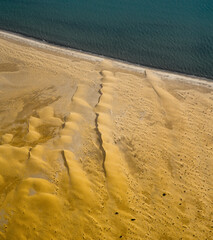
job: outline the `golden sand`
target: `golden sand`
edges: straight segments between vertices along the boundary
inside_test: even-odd
[[[106,240],[123,239],[132,240],[211,239],[212,235],[211,213],[212,189],[213,131],[213,84],[207,81],[139,67],[99,57],[47,45],[1,32],[0,45],[0,217],[0,240],[17,240]]]

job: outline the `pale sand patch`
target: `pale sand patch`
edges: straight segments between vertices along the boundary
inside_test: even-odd
[[[0,45],[0,140],[0,239],[16,240],[29,239],[68,239],[78,240],[86,239],[103,240],[126,239],[131,240],[148,239],[211,239],[212,233],[211,223],[213,136],[213,83],[206,80],[145,68],[46,44],[23,38],[9,33],[1,32]]]

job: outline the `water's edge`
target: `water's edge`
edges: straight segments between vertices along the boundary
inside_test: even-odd
[[[0,38],[7,39],[5,40],[13,41],[26,44],[37,48],[42,49],[61,54],[67,56],[71,56],[89,60],[92,61],[102,61],[106,59],[110,60],[116,63],[119,67],[124,68],[138,72],[143,73],[147,69],[152,70],[160,74],[167,75],[173,75],[176,79],[181,80],[186,80],[196,82],[203,85],[205,81],[208,86],[213,87],[213,78],[208,78],[196,75],[188,74],[183,72],[175,71],[170,70],[161,68],[156,68],[151,66],[138,64],[133,62],[130,62],[115,58],[110,57],[103,55],[99,55],[95,53],[90,52],[81,50],[58,44],[54,42],[41,39],[17,32],[13,32],[2,29],[0,29]]]

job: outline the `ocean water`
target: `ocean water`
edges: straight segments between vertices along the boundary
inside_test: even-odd
[[[213,0],[0,0],[0,29],[16,32],[52,43],[111,57],[147,66],[210,78],[213,79]]]

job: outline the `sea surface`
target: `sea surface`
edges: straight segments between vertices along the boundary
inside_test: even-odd
[[[32,37],[52,43],[65,46],[130,62],[147,66],[210,78],[213,79],[213,0],[0,0],[0,29],[10,31]]]

